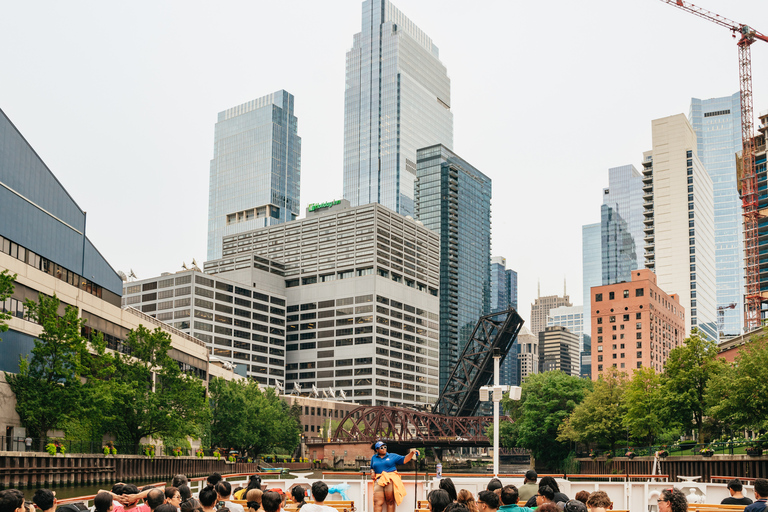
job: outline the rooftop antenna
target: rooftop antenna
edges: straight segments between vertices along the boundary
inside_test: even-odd
[[[182,263],[182,268],[186,270],[188,270],[188,267],[187,267],[185,262]]]
[[[135,280],[138,279],[133,269],[130,269],[130,274],[129,272],[128,278]]]

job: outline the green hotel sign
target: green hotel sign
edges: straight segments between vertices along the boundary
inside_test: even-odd
[[[332,200],[334,201],[330,201],[321,203],[309,203],[308,208],[309,212],[312,212],[318,209],[327,208],[341,203],[341,200]]]

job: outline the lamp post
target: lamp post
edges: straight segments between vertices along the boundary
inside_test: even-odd
[[[492,400],[493,404],[494,425],[493,430],[493,448],[494,452],[493,459],[493,472],[495,477],[498,477],[499,467],[499,406],[504,392],[509,392],[510,399],[515,400],[520,400],[521,394],[521,388],[516,386],[500,385],[499,381],[500,379],[500,362],[501,356],[499,348],[493,348],[494,372],[494,386],[484,386],[480,388],[480,400],[485,401]]]

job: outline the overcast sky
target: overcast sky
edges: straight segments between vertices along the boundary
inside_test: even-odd
[[[0,5],[0,105],[88,216],[88,236],[116,270],[133,270],[141,279],[180,269],[183,262],[205,261],[209,167],[217,112],[283,88],[293,94],[302,142],[302,213],[307,204],[342,197],[344,57],[361,25],[361,0],[310,0],[194,2],[124,1],[7,1]],[[518,272],[520,314],[528,320],[539,280],[542,295],[562,293],[564,277],[573,303],[581,304],[581,225],[597,221],[609,167],[640,163],[643,151],[651,148],[651,120],[688,111],[691,96],[706,99],[738,92],[737,47],[728,30],[656,0],[530,1],[399,0],[394,4],[434,40],[451,79],[451,109],[454,114],[454,150],[493,180],[493,255],[506,256],[508,267]],[[698,0],[705,8],[768,33],[768,2],[761,0]],[[768,44],[759,42],[752,46],[755,112],[768,109]]]

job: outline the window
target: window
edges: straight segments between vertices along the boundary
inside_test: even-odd
[[[616,319],[616,317],[614,316],[610,316],[609,318],[609,322],[614,323],[615,323]]]
[[[641,357],[642,359],[642,352],[640,351],[639,350],[636,354],[636,358],[640,359]]]
[[[602,355],[598,355],[598,362],[602,362],[603,361],[603,357]]]
[[[603,346],[601,345],[599,345],[597,350],[598,352],[602,352],[603,350]]]
[[[613,292],[609,292],[609,300],[614,300],[615,298],[615,293]]]
[[[637,320],[641,319],[641,313],[639,312],[637,312],[635,317]]]
[[[597,329],[597,333],[600,334],[602,333],[602,329],[604,329],[602,327],[598,327]]]
[[[597,324],[602,324],[603,322],[602,323],[603,318],[602,317],[598,317],[597,320]]]
[[[602,336],[598,336],[597,339],[598,343],[600,343],[604,340],[601,338],[603,338]]]
[[[637,332],[636,335],[636,339],[642,339],[642,334],[641,332]]]
[[[644,288],[637,288],[635,291],[635,296],[638,297],[644,296]]]
[[[641,322],[637,322],[636,325],[636,329],[639,330],[643,327],[642,326]]]
[[[601,302],[603,300],[602,293],[599,293],[595,295],[595,302]]]
[[[623,290],[623,298],[629,298],[629,290]]]
[[[623,321],[628,321],[630,320],[629,316],[631,315],[627,314],[624,314],[623,317]],[[623,330],[623,325],[622,328]]]
[[[642,348],[642,342],[637,342],[636,344],[636,348]]]

